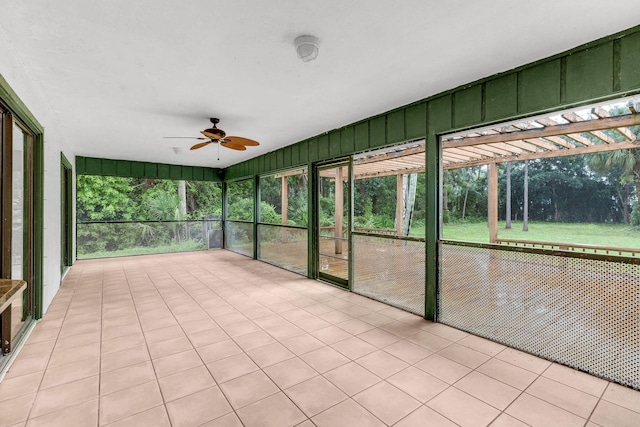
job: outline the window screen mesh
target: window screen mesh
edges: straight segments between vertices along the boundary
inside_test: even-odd
[[[358,235],[353,234],[353,243],[354,275],[353,291],[355,292],[423,316],[425,311],[425,242],[411,241],[397,239]]]
[[[611,261],[501,250],[441,243],[439,310],[439,320],[452,326],[588,372],[636,388],[640,387],[640,265]]]

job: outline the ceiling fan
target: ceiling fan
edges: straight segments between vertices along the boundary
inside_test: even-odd
[[[217,118],[209,118],[213,126],[200,132],[205,137],[164,137],[164,138],[187,139],[195,139],[205,141],[196,144],[191,147],[190,150],[195,150],[206,146],[213,143],[217,144],[224,147],[240,151],[245,151],[247,146],[259,146],[258,142],[250,139],[237,136],[226,136],[226,132],[216,126],[221,121]]]

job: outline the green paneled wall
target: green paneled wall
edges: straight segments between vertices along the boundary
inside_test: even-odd
[[[95,158],[76,156],[76,175],[92,175],[164,179],[206,181],[211,181],[222,182],[224,170],[213,168],[163,164],[159,163],[143,162]]]
[[[234,165],[225,170],[227,179],[234,179],[355,153],[423,137],[427,134],[428,126],[436,126],[438,133],[444,133],[542,113],[640,92],[640,26],[576,48],[558,55],[439,94],[426,99],[309,139],[285,148],[286,152],[279,161],[249,161]],[[448,104],[450,108],[440,111],[443,102]],[[273,156],[275,152],[261,156],[267,158]]]

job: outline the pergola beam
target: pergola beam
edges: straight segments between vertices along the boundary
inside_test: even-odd
[[[452,148],[494,143],[524,140],[533,140],[537,138],[542,138],[550,136],[557,136],[575,133],[590,132],[607,129],[640,125],[640,114],[629,114],[627,115],[583,121],[539,128],[473,137],[465,137],[458,139],[449,140],[442,143],[442,148]]]

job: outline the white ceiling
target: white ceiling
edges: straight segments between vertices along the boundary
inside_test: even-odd
[[[637,0],[617,0],[612,3],[593,0],[532,0],[518,3],[511,0],[405,0],[399,1],[377,0],[187,0],[180,2],[164,0],[0,0],[0,75],[21,77],[8,82],[46,128],[47,141],[55,138],[77,155],[217,167],[224,167],[460,85],[525,64],[633,26],[640,22]],[[200,136],[199,131],[209,126],[209,117],[219,117],[226,133],[258,140],[262,144],[243,152],[221,149],[219,162],[214,146],[191,152],[187,148],[198,141],[162,138],[166,136]],[[292,41],[300,34],[312,34],[320,39],[319,57],[306,64],[298,59]],[[183,154],[175,154],[171,147],[183,147]]]

